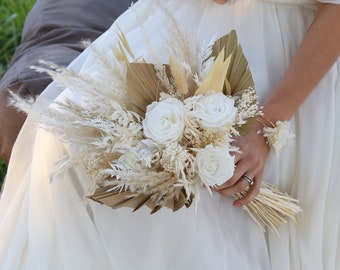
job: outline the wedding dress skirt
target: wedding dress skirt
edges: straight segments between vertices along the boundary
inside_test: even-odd
[[[304,211],[297,217],[298,225],[290,222],[279,229],[280,237],[270,232],[265,236],[242,208],[232,208],[232,199],[202,191],[196,215],[193,207],[173,213],[166,208],[152,215],[146,207],[133,213],[127,208],[114,210],[106,206],[84,199],[91,182],[80,168],[73,168],[57,179],[50,181],[49,175],[55,170],[55,163],[71,150],[54,136],[39,128],[28,118],[14,147],[4,191],[0,203],[0,269],[12,269],[155,269],[203,269],[215,270],[228,269],[277,270],[300,269],[316,270],[340,269],[340,217],[338,192],[340,188],[340,91],[339,60],[310,95],[290,122],[291,127],[296,135],[295,140],[278,155],[271,156],[267,164],[264,180],[281,186],[299,200]],[[260,100],[264,99],[282,76],[314,17],[318,1],[309,0],[281,1],[236,0],[220,6],[211,0],[169,0],[164,2],[167,9],[183,24],[198,32],[199,38],[208,42],[214,37],[221,36],[236,28],[239,41],[248,60]],[[148,59],[149,49],[146,45],[145,38],[157,51],[162,53],[162,35],[164,15],[154,0],[140,0],[117,20],[110,29],[95,42],[94,46],[110,59],[112,55],[111,49],[117,40],[116,31],[118,26],[122,29],[135,53]],[[100,74],[101,68],[89,47],[70,67],[78,72]],[[68,96],[76,100],[77,96],[53,83],[42,93],[42,98],[51,100]],[[329,2],[340,4],[338,0]]]

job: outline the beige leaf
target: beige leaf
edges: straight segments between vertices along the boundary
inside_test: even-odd
[[[238,43],[236,32],[234,29],[230,33],[222,37],[216,41],[212,47],[212,53],[210,57],[215,57],[220,55],[221,51],[224,51],[224,55],[225,59],[230,58],[230,67],[226,75],[224,88],[223,91],[225,94],[233,96],[240,94],[244,90],[250,87],[254,88],[254,83],[249,67],[248,62],[243,52],[241,47]],[[238,132],[242,135],[246,135],[250,130],[250,125],[254,122],[255,118],[249,118],[244,125],[237,128]]]
[[[231,57],[225,58],[224,50],[221,50],[207,75],[204,79],[202,83],[195,93],[195,95],[204,94],[208,92],[206,91],[212,90],[216,92],[222,92],[224,84],[230,63]]]
[[[151,104],[154,101],[158,100],[159,94],[160,92],[164,92],[166,89],[159,83],[159,79],[157,77],[155,68],[153,64],[145,63],[130,63],[127,68],[127,90],[130,98],[131,104],[131,108],[129,108],[137,113],[141,116],[145,115],[147,105]],[[170,73],[170,69],[168,65],[166,65],[167,73]]]
[[[232,95],[234,95],[240,91],[246,89],[250,87],[254,87],[254,83],[248,64],[246,57],[244,55],[241,47],[238,43],[236,32],[234,29],[230,33],[222,37],[216,41],[212,47],[212,52],[211,57],[217,57],[223,49],[225,59],[231,56],[230,63],[230,69],[228,70],[226,78],[230,84],[232,92]]]
[[[87,197],[88,198],[100,203],[104,204],[112,208],[129,207],[134,209],[134,211],[138,210],[142,206],[149,200],[150,196],[142,194],[134,194],[129,191],[124,191],[114,190],[108,191],[115,186],[107,186],[105,187],[101,187],[97,189],[93,195]]]
[[[104,204],[114,209],[122,207],[127,207],[132,208],[134,212],[144,205],[150,208],[151,210],[150,214],[155,213],[163,207],[169,208],[174,212],[180,209],[184,206],[188,208],[191,204],[193,199],[192,195],[188,201],[186,194],[183,188],[178,188],[178,196],[170,198],[166,200],[164,205],[156,205],[154,200],[152,199],[152,195],[140,194],[135,194],[128,190],[124,191],[114,189],[115,186],[111,185],[112,186],[101,187],[97,188],[94,194],[86,197],[100,203]]]

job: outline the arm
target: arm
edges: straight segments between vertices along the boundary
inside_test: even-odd
[[[340,53],[340,5],[330,4],[321,4],[319,8],[312,24],[290,64],[286,72],[271,94],[262,105],[265,116],[269,119],[274,122],[278,120],[289,120],[296,112],[306,98],[338,58]],[[263,136],[256,133],[263,127],[260,124],[256,123],[253,128],[253,132],[247,136],[238,138],[236,144],[240,149],[243,154],[237,154],[235,158],[236,164],[235,172],[232,178],[217,190],[223,195],[228,196],[244,190],[248,187],[248,183],[242,180],[242,175],[246,174],[254,179],[254,184],[247,196],[234,202],[234,206],[239,206],[248,204],[259,192],[265,164],[269,154],[269,149]]]
[[[291,63],[287,71],[282,78],[275,89],[263,105],[265,116],[274,121],[279,120],[288,120],[292,117],[309,94],[323,77],[340,55],[340,5],[328,4],[321,4],[314,20],[301,45]]]

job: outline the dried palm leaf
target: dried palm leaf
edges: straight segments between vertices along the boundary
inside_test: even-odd
[[[241,47],[238,43],[237,35],[235,30],[232,30],[229,34],[225,35],[219,39],[213,44],[212,49],[212,53],[210,57],[217,57],[221,51],[224,51],[224,61],[229,57],[231,57],[229,66],[231,66],[227,73],[226,78],[230,84],[232,90],[230,94],[234,95],[241,91],[250,87],[254,87],[254,82],[249,68],[247,59],[244,55]]]
[[[97,188],[93,195],[88,196],[88,198],[100,203],[108,206],[115,209],[122,207],[127,207],[132,208],[134,212],[144,205],[145,205],[151,209],[151,214],[155,213],[163,207],[166,207],[170,209],[175,212],[180,209],[184,206],[188,208],[192,204],[193,196],[187,197],[184,188],[178,187],[176,191],[176,196],[172,196],[171,198],[165,198],[162,204],[157,203],[153,198],[153,194],[146,194],[134,193],[129,190],[123,190],[118,189],[113,185],[102,187]]]
[[[123,191],[117,190],[112,186],[108,186],[104,187],[101,187],[96,190],[94,194],[87,197],[95,201],[106,205],[112,208],[116,209],[124,206],[133,208],[134,211],[138,210],[142,206],[150,199],[151,195],[139,194],[135,194],[129,191]]]
[[[221,50],[212,66],[207,75],[204,79],[203,82],[200,86],[195,93],[195,95],[204,94],[211,90],[215,92],[223,92],[225,82],[227,73],[230,66],[231,61],[230,63],[231,58],[229,55],[229,57],[225,59],[225,54],[224,50]]]
[[[224,94],[235,96],[241,94],[243,90],[251,88],[255,89],[254,87],[254,83],[249,67],[248,62],[245,56],[241,47],[238,43],[237,35],[235,30],[232,30],[229,34],[225,35],[219,39],[213,44],[212,49],[212,54],[208,57],[218,57],[221,55],[221,51],[224,51],[224,60],[228,60],[230,61],[228,70],[225,78],[225,82],[223,90]],[[246,123],[241,126],[237,127],[237,130],[242,136],[248,134],[250,130],[249,126],[255,121],[255,118],[249,118]],[[255,99],[254,103],[257,101]]]
[[[165,87],[161,85],[157,76],[155,67],[153,64],[145,63],[130,63],[127,67],[127,74],[126,78],[127,82],[127,90],[130,100],[131,109],[143,117],[145,114],[147,105],[151,104],[152,102],[157,100],[159,96],[159,93],[166,91]],[[167,74],[170,74],[170,69],[168,65],[165,65]]]

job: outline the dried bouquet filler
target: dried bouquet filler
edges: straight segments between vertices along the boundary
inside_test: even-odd
[[[47,62],[48,68],[34,67],[41,72],[47,72],[55,81],[77,94],[77,101],[66,99],[42,106],[43,101],[38,99],[39,104],[27,106],[15,96],[18,106],[36,116],[42,127],[54,133],[63,141],[72,146],[72,154],[59,162],[56,172],[77,165],[81,166],[95,186],[88,198],[114,208],[131,207],[135,210],[145,205],[154,213],[163,207],[177,211],[184,206],[188,207],[193,203],[198,207],[200,192],[209,191],[212,196],[220,196],[211,191],[212,187],[222,184],[234,174],[234,160],[233,153],[240,150],[230,144],[234,137],[246,135],[249,125],[260,112],[257,104],[254,83],[245,57],[239,44],[234,30],[205,47],[188,31],[168,15],[168,32],[164,48],[169,56],[168,64],[160,63],[155,56],[155,63],[149,63],[141,58],[135,58],[123,32],[118,30],[118,45],[111,48],[112,61],[92,45],[92,49],[101,65],[101,74],[80,74]],[[243,207],[263,230],[267,227],[276,232],[278,227],[285,222],[287,217],[294,220],[297,213],[301,210],[296,201],[276,186],[263,182],[259,195],[248,205]],[[247,192],[235,194],[235,197],[243,197]]]

